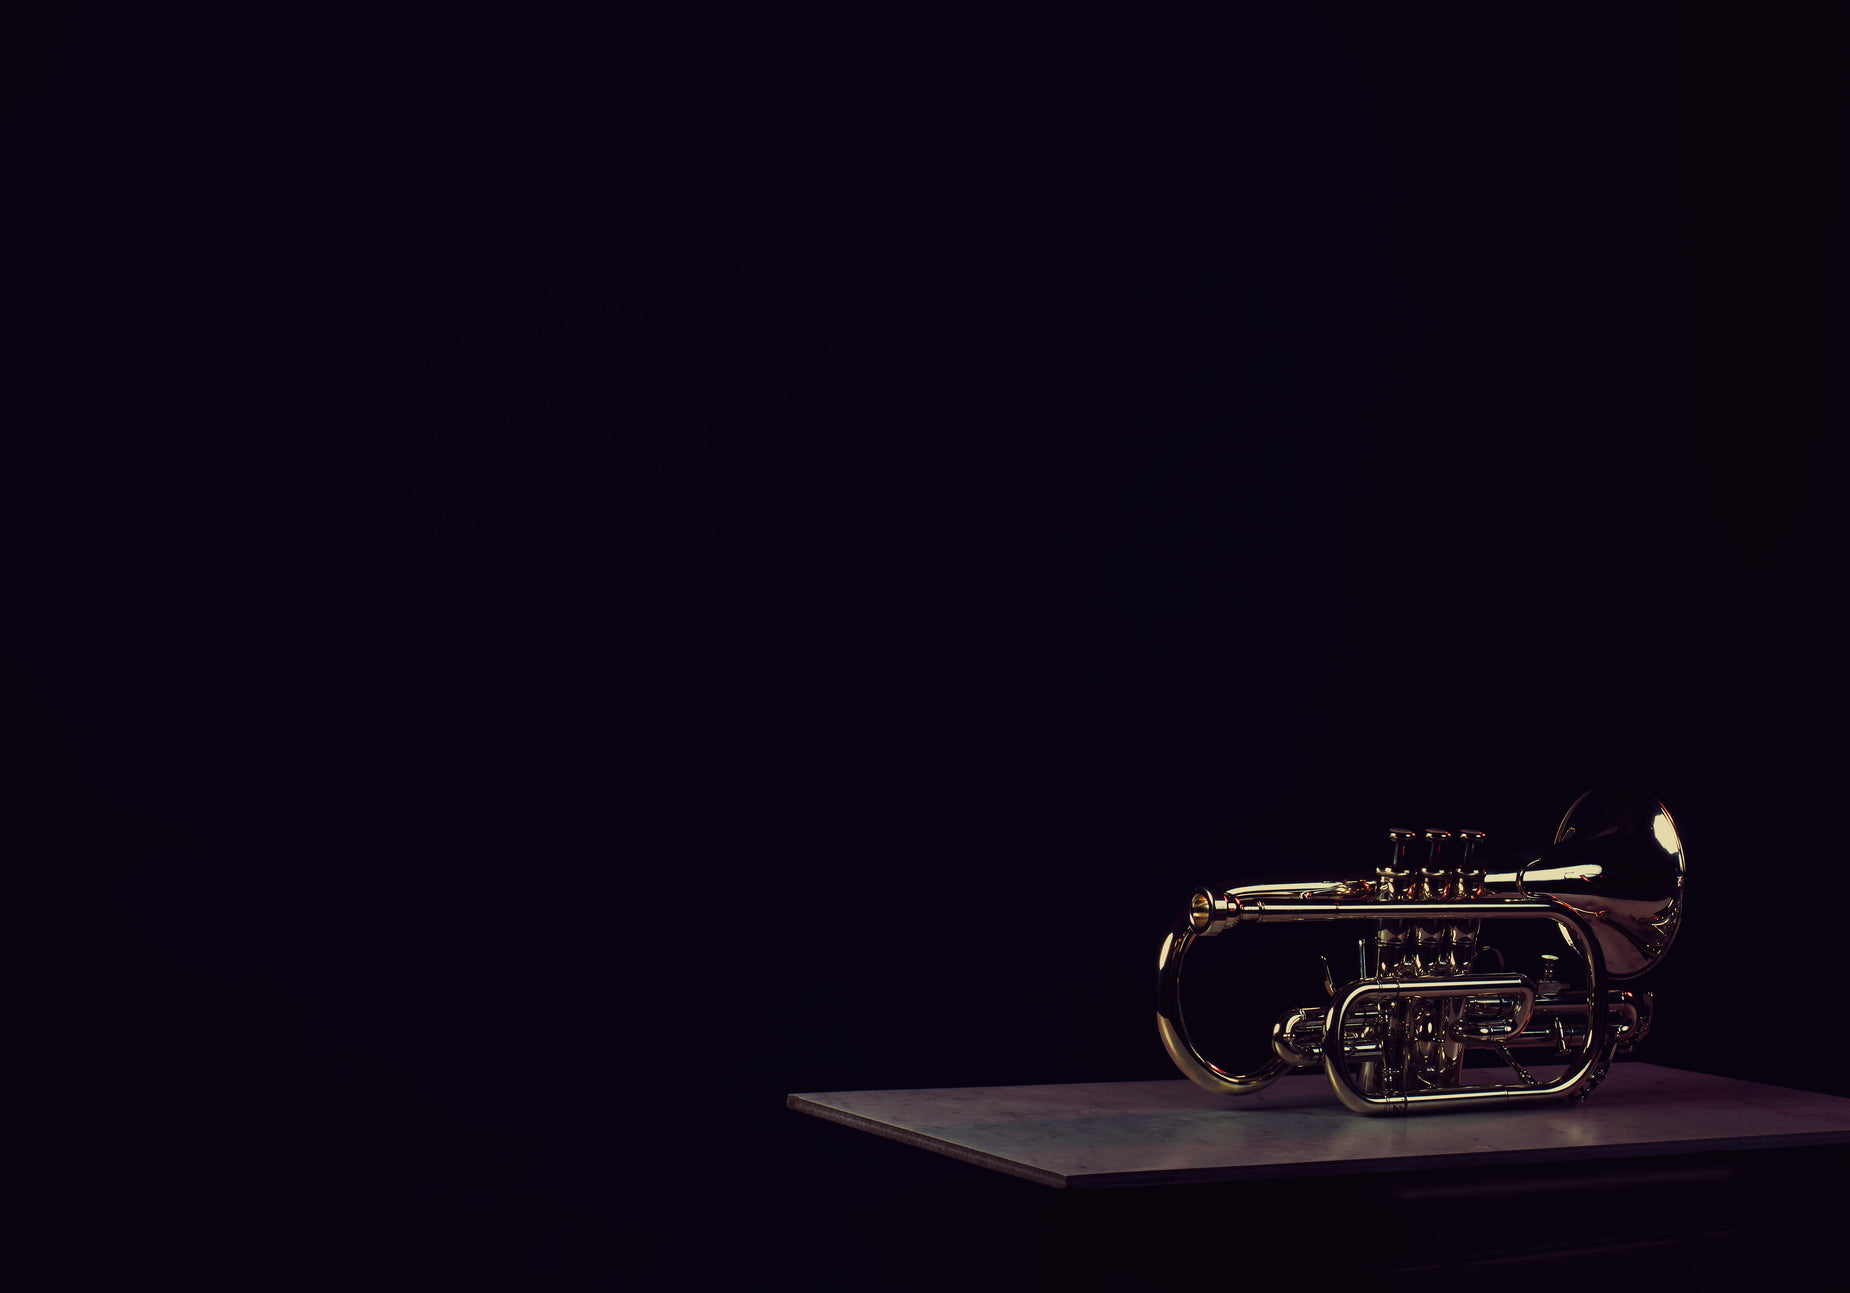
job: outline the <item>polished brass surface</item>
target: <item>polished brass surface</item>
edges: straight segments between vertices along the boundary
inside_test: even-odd
[[[1228,1094],[1255,1092],[1296,1068],[1322,1068],[1342,1104],[1356,1112],[1383,1113],[1586,1098],[1617,1053],[1628,1052],[1649,1032],[1651,994],[1616,990],[1611,984],[1638,978],[1663,959],[1675,936],[1684,907],[1685,858],[1673,820],[1659,800],[1634,785],[1589,790],[1568,809],[1549,847],[1508,873],[1486,874],[1475,858],[1482,832],[1429,829],[1419,835],[1420,864],[1411,867],[1405,855],[1416,834],[1403,828],[1389,831],[1390,853],[1371,879],[1282,882],[1194,892],[1159,952],[1158,1033],[1177,1067],[1200,1086]],[[1181,1007],[1183,960],[1196,939],[1219,935],[1239,923],[1369,920],[1374,936],[1363,943],[1360,978],[1340,987],[1326,976],[1329,1004],[1285,1011],[1273,1028],[1270,1057],[1248,1073],[1229,1072],[1205,1058],[1190,1039]],[[1580,964],[1581,987],[1569,990],[1557,956],[1545,954],[1539,978],[1476,965],[1484,921],[1539,920],[1553,924]],[[1469,1049],[1485,1049],[1510,1066],[1513,1083],[1468,1085],[1462,1081],[1464,1054]],[[1537,1079],[1511,1052],[1543,1047],[1567,1068],[1552,1080]]]

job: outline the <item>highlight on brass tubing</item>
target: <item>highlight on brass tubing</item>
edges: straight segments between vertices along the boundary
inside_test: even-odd
[[[1637,786],[1611,785],[1588,790],[1565,813],[1551,845],[1510,872],[1487,874],[1474,855],[1486,837],[1478,830],[1389,830],[1389,849],[1369,878],[1260,883],[1222,891],[1197,889],[1161,946],[1158,964],[1158,1033],[1180,1072],[1208,1090],[1231,1095],[1255,1092],[1293,1070],[1323,1070],[1340,1102],[1358,1113],[1387,1113],[1585,1099],[1598,1084],[1615,1055],[1628,1052],[1648,1034],[1653,1002],[1650,992],[1617,990],[1612,984],[1639,978],[1661,961],[1675,938],[1684,904],[1685,857],[1674,823],[1663,803]],[[1198,938],[1219,936],[1236,925],[1337,920],[1367,922],[1357,980],[1327,987],[1331,1001],[1284,1011],[1273,1027],[1269,1058],[1247,1073],[1229,1071],[1203,1057],[1190,1039],[1182,1009],[1181,980],[1185,955]],[[1485,921],[1539,920],[1554,925],[1578,962],[1578,988],[1560,957],[1545,954],[1533,975],[1505,971],[1494,948],[1479,945]],[[1467,1050],[1486,1050],[1508,1066],[1515,1081],[1481,1086],[1463,1083],[1463,1060]],[[1511,1052],[1544,1048],[1567,1068],[1551,1081],[1534,1077]],[[1426,859],[1416,867],[1404,855],[1416,837]],[[1476,964],[1480,956],[1496,958],[1491,971]]]

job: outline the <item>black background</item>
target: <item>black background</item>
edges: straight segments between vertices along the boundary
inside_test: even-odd
[[[178,1269],[202,1284],[478,1276],[499,1287],[811,1268],[832,1246],[811,1122],[781,1108],[789,1091],[1169,1078],[1149,1013],[1157,937],[1194,884],[1370,872],[1384,826],[1477,826],[1505,849],[1544,840],[1579,791],[1607,779],[1642,782],[1678,815],[1694,876],[1688,924],[1661,974],[1651,1061],[1845,1095],[1842,1031],[1805,1024],[1836,983],[1835,881],[1846,316],[1843,95],[1833,32],[1817,17],[1608,7],[1583,14],[1292,15],[1199,21],[710,16],[681,23],[172,14],[95,5],[17,35],[8,72],[9,370],[17,428],[16,674],[35,871],[56,881],[27,996],[49,1003],[46,1184],[71,1268]],[[1268,972],[1308,1002],[1319,976],[1312,957]]]

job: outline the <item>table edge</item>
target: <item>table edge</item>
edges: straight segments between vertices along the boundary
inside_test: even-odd
[[[1059,1173],[1033,1167],[870,1119],[864,1116],[806,1100],[799,1094],[789,1094],[786,1099],[786,1107],[822,1119],[1015,1177],[1055,1188],[1067,1188],[1071,1179]]]
[[[1850,1145],[1850,1130],[1832,1129],[1735,1137],[1484,1151],[1480,1153],[1259,1164],[1213,1168],[1067,1174],[1034,1167],[810,1100],[805,1093],[790,1093],[784,1102],[789,1109],[977,1166],[1053,1188],[1098,1189],[1242,1182],[1453,1169],[1474,1166],[1509,1166],[1532,1163],[1663,1157],[1710,1153]]]
[[[1208,1184],[1465,1169],[1481,1166],[1514,1166],[1532,1163],[1566,1163],[1850,1145],[1850,1131],[1836,1132],[1808,1132],[1733,1138],[1493,1151],[1464,1155],[1429,1155],[1389,1158],[1274,1164],[1183,1171],[1153,1170],[1145,1172],[1091,1173],[1066,1178],[1066,1187],[1079,1189]]]

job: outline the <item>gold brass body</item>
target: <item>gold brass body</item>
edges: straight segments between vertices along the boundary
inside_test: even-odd
[[[1549,848],[1511,873],[1488,874],[1472,865],[1479,832],[1425,831],[1428,861],[1416,874],[1402,864],[1414,832],[1390,831],[1391,857],[1372,879],[1259,884],[1217,892],[1199,888],[1161,946],[1157,1021],[1164,1046],[1182,1073],[1209,1090],[1231,1095],[1256,1091],[1297,1068],[1322,1068],[1342,1103],[1358,1113],[1390,1113],[1587,1097],[1616,1053],[1628,1051],[1649,1031],[1652,995],[1612,987],[1641,976],[1665,956],[1680,923],[1684,900],[1685,856],[1670,814],[1654,796],[1632,785],[1589,790],[1566,813]],[[1329,1004],[1286,1011],[1273,1027],[1271,1058],[1249,1073],[1231,1073],[1203,1057],[1190,1040],[1181,1008],[1183,959],[1196,939],[1217,936],[1238,923],[1367,920],[1373,932],[1364,952],[1364,977],[1341,987],[1331,982]],[[1483,924],[1509,920],[1551,921],[1576,955],[1583,987],[1568,989],[1556,956],[1545,955],[1538,977],[1477,967]],[[1490,1050],[1510,1066],[1517,1081],[1494,1085],[1463,1085],[1463,1054],[1471,1048]],[[1529,1074],[1512,1052],[1542,1046],[1567,1062],[1565,1072],[1547,1081]]]

